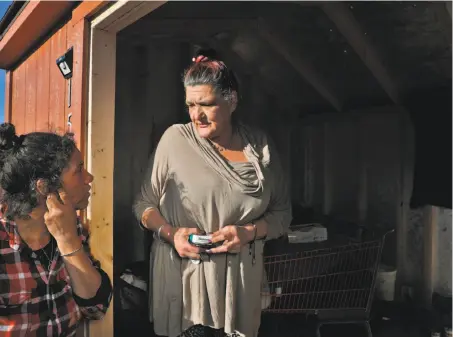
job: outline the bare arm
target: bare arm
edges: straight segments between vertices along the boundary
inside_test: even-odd
[[[145,210],[142,216],[141,223],[145,228],[154,232],[158,231],[161,227],[160,235],[161,239],[173,244],[173,241],[175,232],[175,228],[169,224],[167,222],[163,217],[160,212],[157,208],[152,208],[150,207]]]
[[[199,228],[188,228],[180,227],[176,228],[165,219],[159,209],[160,200],[166,189],[166,183],[169,173],[169,162],[168,153],[170,152],[174,130],[169,127],[162,137],[155,151],[150,158],[145,176],[142,185],[141,190],[135,201],[134,208],[135,213],[141,224],[144,228],[153,231],[157,235],[159,239],[173,245],[178,253],[182,257],[187,257],[195,259],[199,259],[199,254],[202,250],[189,244],[188,239],[189,235],[199,233]]]
[[[60,253],[65,263],[65,267],[70,277],[74,295],[82,299],[91,299],[96,298],[103,282],[102,274],[95,264],[85,249],[83,239],[78,233],[79,229],[75,210],[69,198],[63,190],[58,191],[62,202],[60,202],[55,194],[50,194],[47,199],[47,205],[48,211],[45,215],[45,221],[49,231],[56,240]],[[106,285],[107,291],[98,299],[100,303],[95,303],[105,307],[108,305],[110,299],[110,280],[104,276],[104,281],[109,283]]]
[[[82,242],[79,238],[75,238],[72,242],[57,242],[60,251],[62,255],[68,254],[82,247],[82,249],[71,255],[63,257],[65,264],[65,266],[71,278],[71,285],[75,294],[84,299],[89,299],[95,297],[96,294],[101,285],[101,275],[98,270],[94,267],[92,262],[88,255],[85,251],[82,246]]]

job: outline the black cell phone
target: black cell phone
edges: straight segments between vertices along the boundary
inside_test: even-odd
[[[205,249],[209,249],[217,247],[222,245],[224,243],[222,242],[211,243],[211,235],[204,235],[190,234],[188,239],[189,243],[197,247]]]

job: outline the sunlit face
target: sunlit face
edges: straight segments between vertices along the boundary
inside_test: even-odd
[[[94,178],[84,167],[82,156],[79,150],[75,149],[70,159],[68,166],[63,171],[61,177],[62,187],[70,198],[76,209],[80,210],[84,209],[88,206],[88,202],[90,195],[91,184]]]
[[[232,103],[224,99],[221,95],[216,93],[211,85],[186,86],[186,102],[191,120],[200,136],[200,137],[205,138],[214,139],[220,136],[231,124],[231,116],[236,107],[236,102]]]

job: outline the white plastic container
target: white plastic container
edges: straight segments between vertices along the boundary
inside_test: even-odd
[[[381,264],[378,269],[376,283],[376,298],[385,301],[394,301],[395,285],[397,271],[396,268]]]

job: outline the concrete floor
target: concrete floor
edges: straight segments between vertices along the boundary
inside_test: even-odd
[[[426,331],[423,333],[420,328],[415,326],[411,327],[394,324],[386,324],[388,325],[378,327],[372,325],[371,329],[372,331],[372,337],[430,337],[430,333]],[[363,327],[342,325],[332,325],[321,328],[321,337],[368,337],[366,331]],[[286,329],[270,329],[265,332],[261,330],[259,336],[260,337],[316,337],[315,328],[304,326],[301,325],[298,329],[291,329],[294,331],[283,331]]]

